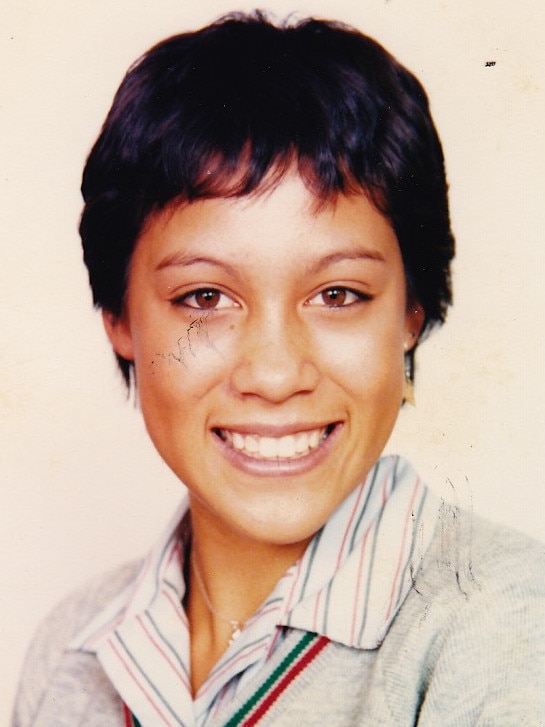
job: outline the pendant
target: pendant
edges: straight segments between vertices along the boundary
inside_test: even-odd
[[[231,636],[229,640],[229,645],[230,645],[239,638],[242,632],[239,621],[231,620],[229,622],[233,630]]]

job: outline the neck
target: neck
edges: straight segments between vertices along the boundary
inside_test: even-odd
[[[202,518],[198,507],[191,508],[192,536],[188,589],[186,604],[191,634],[192,683],[195,693],[229,644],[235,629],[234,622],[243,629],[245,623],[258,609],[272,591],[278,581],[289,567],[300,558],[309,542],[285,545],[255,542],[241,535],[223,532],[210,518]]]
[[[306,549],[310,538],[301,542],[282,544],[259,541],[249,538],[245,534],[227,530],[212,516],[207,512],[202,512],[198,503],[191,502],[192,557],[205,588],[204,589],[213,607],[233,619],[244,620],[253,614],[273,589],[277,582],[289,567],[299,559]]]

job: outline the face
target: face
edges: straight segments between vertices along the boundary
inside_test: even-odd
[[[289,175],[272,191],[252,198],[202,200],[161,212],[149,220],[136,246],[130,271],[125,314],[118,319],[105,315],[106,328],[117,353],[134,362],[140,403],[149,433],[161,456],[189,489],[194,527],[275,545],[304,543],[316,532],[376,462],[392,430],[403,396],[404,354],[416,340],[423,318],[421,307],[407,304],[404,272],[399,248],[392,227],[364,196],[339,197],[335,204],[320,207],[297,175]]]

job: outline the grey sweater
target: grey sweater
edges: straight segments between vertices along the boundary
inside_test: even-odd
[[[434,538],[412,588],[379,649],[361,651],[331,642],[287,690],[259,722],[265,727],[358,726],[424,727],[545,725],[545,546],[508,530],[454,511],[454,516],[440,517]],[[112,597],[134,579],[138,566],[129,565],[99,580],[63,602],[41,627],[28,654],[15,709],[13,727],[123,727],[122,704],[94,656],[65,648],[72,638]],[[274,655],[260,677],[265,680],[301,635],[294,630]],[[252,685],[212,721],[219,727],[246,701],[256,687]]]

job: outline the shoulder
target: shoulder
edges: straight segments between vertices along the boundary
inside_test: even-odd
[[[514,600],[518,598],[545,598],[545,545],[507,527],[493,523],[448,503],[442,502],[435,531],[430,547],[423,560],[420,578],[423,588],[428,580],[440,589],[454,588],[469,601],[480,593],[484,598],[487,593],[502,593]]]
[[[476,643],[487,635],[499,644],[515,634],[521,639],[532,639],[545,649],[545,545],[507,527],[493,523],[446,503],[442,503],[433,537],[414,582],[411,596],[417,608],[425,607],[426,613],[441,631],[441,639],[467,635],[476,629]]]
[[[27,653],[19,686],[14,715],[14,725],[32,724],[32,720],[57,671],[61,668],[70,643],[85,626],[113,599],[134,581],[140,569],[140,564],[136,562],[121,566],[107,573],[95,578],[76,590],[58,604],[37,629]]]
[[[540,724],[545,715],[545,699],[542,688],[545,671],[545,545],[503,526],[494,524],[445,503],[441,508],[435,534],[409,599],[419,610],[418,631],[427,635],[422,664],[426,682],[422,716],[429,715],[429,725],[438,717],[437,704],[447,714],[458,715],[458,724],[471,724],[478,718],[489,724]]]
[[[51,648],[64,650],[77,633],[87,625],[92,618],[114,598],[130,585],[135,580],[140,568],[140,562],[134,562],[120,566],[113,570],[92,579],[71,593],[61,601],[41,624],[32,643],[31,648],[44,642]]]

